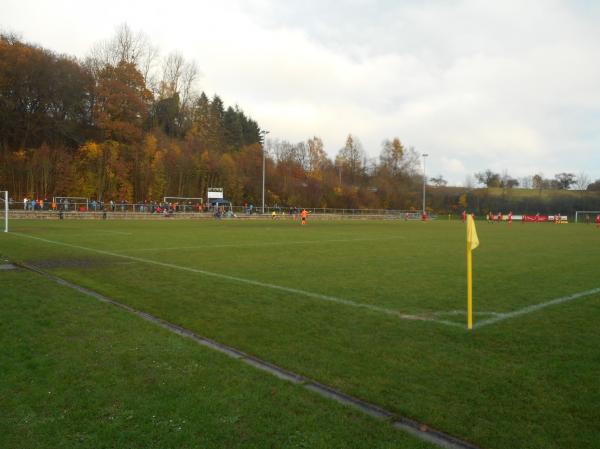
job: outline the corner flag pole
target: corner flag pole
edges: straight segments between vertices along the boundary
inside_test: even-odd
[[[467,240],[467,326],[470,331],[473,325],[472,312],[473,312],[472,301],[472,256],[471,243]]]
[[[467,325],[469,330],[471,330],[473,326],[472,286],[472,250],[479,246],[479,240],[477,235],[474,221],[472,215],[468,215],[467,218]]]

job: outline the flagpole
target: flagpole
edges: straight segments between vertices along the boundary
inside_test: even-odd
[[[479,241],[476,230],[474,220],[472,215],[468,215],[467,218],[467,291],[467,326],[470,331],[473,327],[473,317],[472,294],[472,250],[479,246]]]
[[[467,242],[467,284],[468,300],[467,309],[468,307],[467,314],[467,321],[468,329],[471,330],[473,325],[472,312],[473,312],[472,307],[472,257],[471,242]]]

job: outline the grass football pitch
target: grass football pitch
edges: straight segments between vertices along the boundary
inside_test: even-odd
[[[0,235],[0,256],[29,263],[62,278],[333,387],[486,448],[592,448],[600,439],[600,391],[598,380],[600,361],[600,230],[588,225],[515,224],[511,225],[476,222],[481,246],[473,252],[475,330],[466,331],[465,228],[460,222],[348,221],[310,221],[306,227],[290,221],[11,221],[11,233]],[[56,292],[65,288],[48,284],[43,288],[62,309],[61,327],[48,317],[49,342],[71,346],[72,333],[96,335],[114,322],[129,331],[106,337],[116,346],[140,335],[149,326],[115,309],[97,321],[85,315],[77,329],[75,311],[94,300]],[[40,312],[51,305],[42,299],[28,298],[43,278],[31,273],[0,273],[0,278],[22,276],[21,281],[3,281],[3,288],[13,299],[8,316],[21,324],[21,335],[27,335],[30,318],[32,334],[38,332]],[[345,415],[335,407],[330,412],[335,425],[325,424],[320,431],[331,439],[329,447],[361,447],[334,437]],[[395,437],[367,419],[359,425],[372,429],[363,447],[385,447]],[[152,336],[157,342],[156,355],[148,345],[144,354],[161,364],[171,356],[164,346],[176,339],[157,332]],[[144,382],[145,370],[132,368],[117,374]],[[264,421],[273,403],[257,400],[253,404]],[[177,394],[197,395],[198,384],[183,382]],[[98,365],[96,374],[102,378],[117,376],[114,370]],[[186,359],[196,357],[193,347],[177,357],[184,371]],[[90,358],[82,344],[69,358]],[[223,400],[240,398],[240,391],[225,390]],[[327,407],[316,400],[312,412],[316,417]],[[13,329],[4,319],[3,338],[9,338]],[[422,444],[408,438],[402,447],[418,447]],[[248,369],[238,368],[247,389]],[[223,378],[236,379],[236,370],[224,371]],[[280,381],[260,378],[259,386]],[[312,401],[300,393],[296,401]],[[19,410],[18,395],[10,403]],[[27,363],[20,367],[24,376],[29,370]],[[35,352],[30,363],[40,363]],[[355,430],[354,417],[346,423]],[[0,399],[7,404],[7,392]],[[248,422],[249,429],[260,425]],[[308,443],[301,447],[321,447]]]

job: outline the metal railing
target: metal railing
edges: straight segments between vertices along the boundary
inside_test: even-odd
[[[288,207],[275,206],[265,207],[264,214],[261,213],[260,207],[248,206],[187,204],[156,202],[132,203],[127,202],[73,201],[58,203],[50,201],[30,201],[26,202],[10,200],[10,210],[71,212],[112,212],[146,214],[170,212],[187,214],[210,213],[220,212],[224,214],[228,212],[237,215],[267,215],[271,216],[274,211],[276,215],[299,215],[304,208],[312,215],[338,215],[350,217],[373,216],[380,216],[391,219],[421,219],[421,211],[409,210],[383,209],[362,209],[340,208]]]
[[[206,207],[200,204],[187,204],[156,202],[133,203],[123,202],[77,201],[62,202],[58,203],[50,201],[31,201],[23,202],[22,201],[9,201],[10,210],[39,211],[91,212],[104,212],[145,213],[160,213],[166,210],[179,213],[196,213],[206,211]]]

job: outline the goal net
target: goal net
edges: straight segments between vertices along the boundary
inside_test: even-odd
[[[575,223],[581,222],[582,223],[594,223],[595,221],[597,216],[600,215],[600,211],[576,211],[575,214]]]
[[[162,202],[169,204],[172,210],[176,212],[198,212],[201,208],[203,204],[203,198],[199,197],[164,197]]]
[[[57,210],[64,211],[87,211],[89,207],[89,199],[85,197],[53,197],[52,206],[56,205]]]
[[[9,200],[8,191],[0,191],[0,208],[1,216],[0,221],[3,232],[8,232],[8,213],[10,205],[9,204]]]

